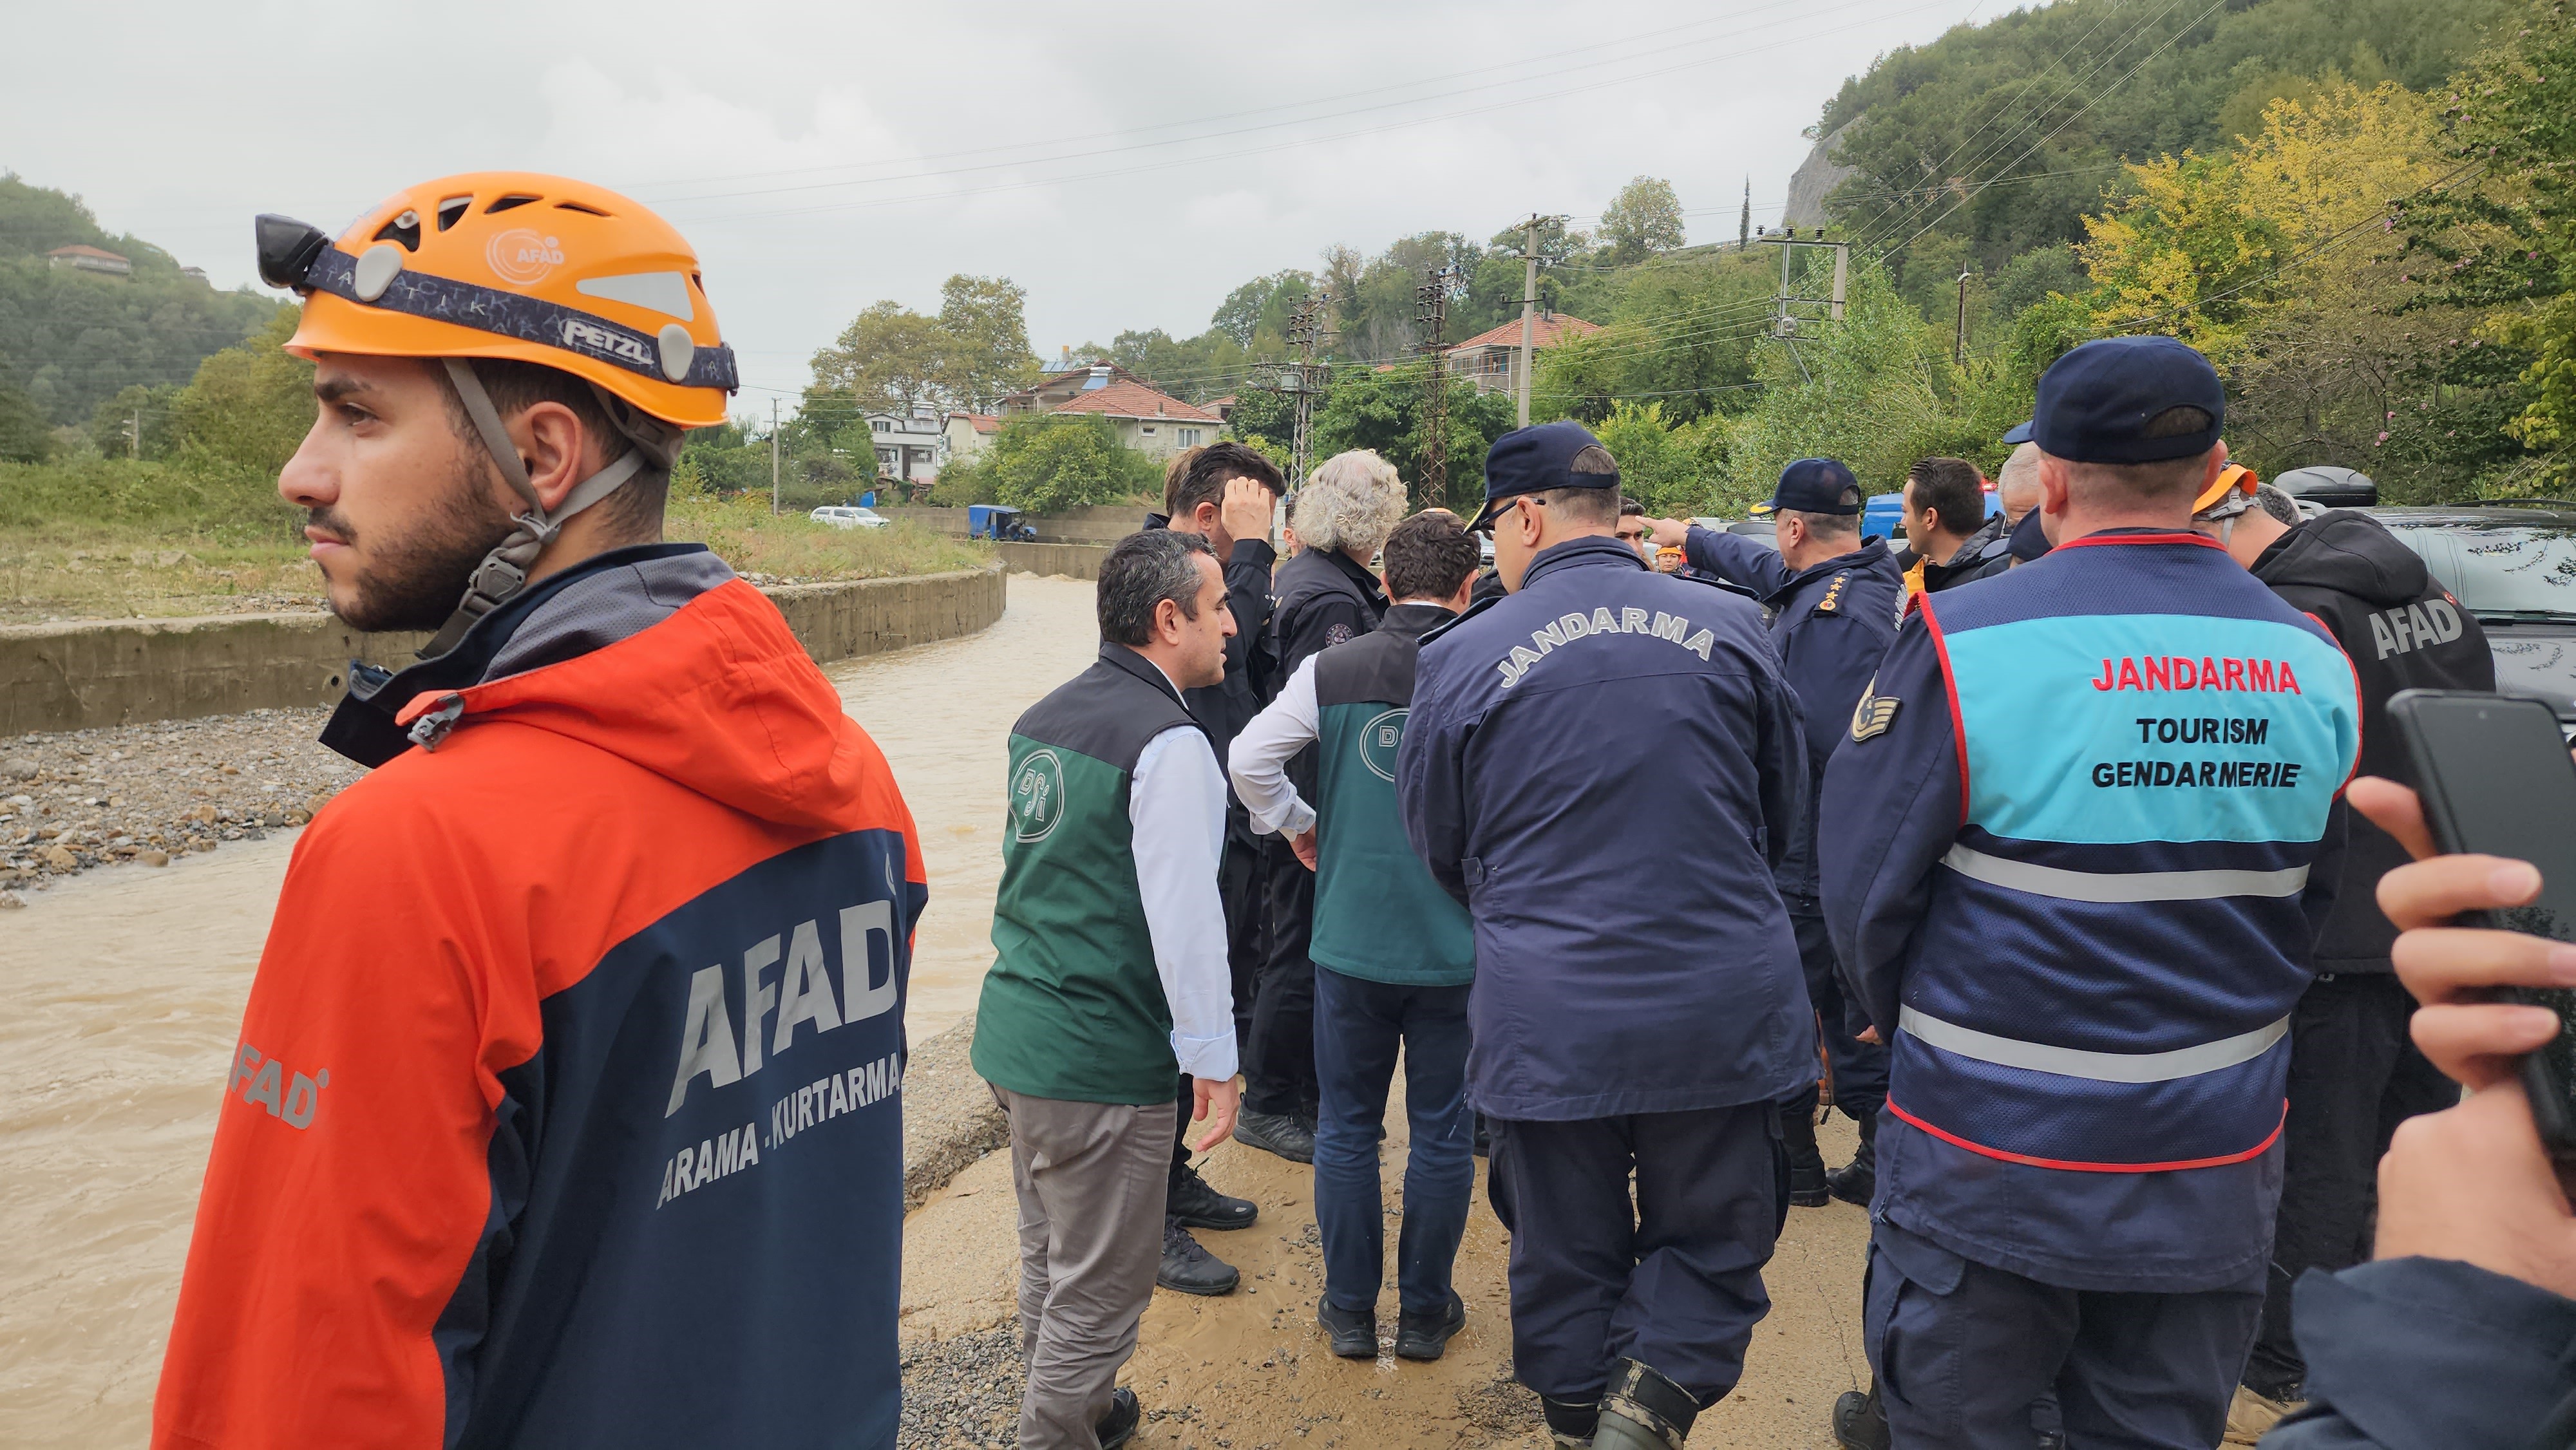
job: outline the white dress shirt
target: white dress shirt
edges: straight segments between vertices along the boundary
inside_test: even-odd
[[[1314,676],[1316,655],[1301,662],[1277,697],[1245,726],[1232,745],[1229,764],[1236,793],[1248,810],[1257,833],[1277,832],[1293,837],[1315,826],[1316,812],[1298,794],[1284,771],[1289,760],[1318,738],[1320,717]]]
[[[1182,1074],[1221,1081],[1234,1077],[1238,1068],[1226,926],[1217,884],[1225,828],[1226,788],[1206,735],[1196,726],[1174,726],[1151,739],[1140,753],[1131,776],[1130,813],[1138,885],[1158,971],[1173,1021],[1171,1044]]]

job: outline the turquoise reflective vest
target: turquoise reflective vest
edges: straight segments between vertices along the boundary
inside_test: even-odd
[[[2197,535],[2101,534],[2075,541],[2089,565],[1917,598],[1940,657],[1956,732],[1964,818],[1936,872],[1902,987],[1888,1110],[1925,1131],[1986,1156],[2075,1170],[2155,1171],[2243,1161],[2268,1149],[2283,1122],[2290,1012],[2309,980],[2309,878],[2334,801],[2358,757],[2360,713],[2354,672],[2331,636]]]

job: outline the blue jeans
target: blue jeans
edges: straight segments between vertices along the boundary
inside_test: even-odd
[[[1319,965],[1315,973],[1314,1053],[1321,1095],[1314,1158],[1314,1200],[1326,1269],[1326,1296],[1338,1309],[1373,1310],[1383,1282],[1382,1210],[1377,1149],[1400,1044],[1405,1064],[1410,1138],[1398,1251],[1399,1303],[1408,1312],[1442,1313],[1449,1305],[1453,1264],[1468,1215],[1474,1179],[1470,1123],[1464,1101],[1464,1071],[1468,1047],[1467,986],[1401,986],[1360,979]]]

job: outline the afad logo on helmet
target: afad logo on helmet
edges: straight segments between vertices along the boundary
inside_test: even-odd
[[[496,273],[511,282],[526,286],[540,281],[566,260],[557,237],[542,235],[532,229],[518,228],[496,233],[487,244],[487,261]]]

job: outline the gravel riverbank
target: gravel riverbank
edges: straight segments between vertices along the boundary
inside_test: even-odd
[[[0,909],[23,904],[19,891],[38,889],[83,870],[123,862],[162,867],[175,855],[215,850],[223,842],[262,839],[269,830],[304,824],[324,802],[363,772],[315,742],[328,710],[310,707],[0,739]]]

